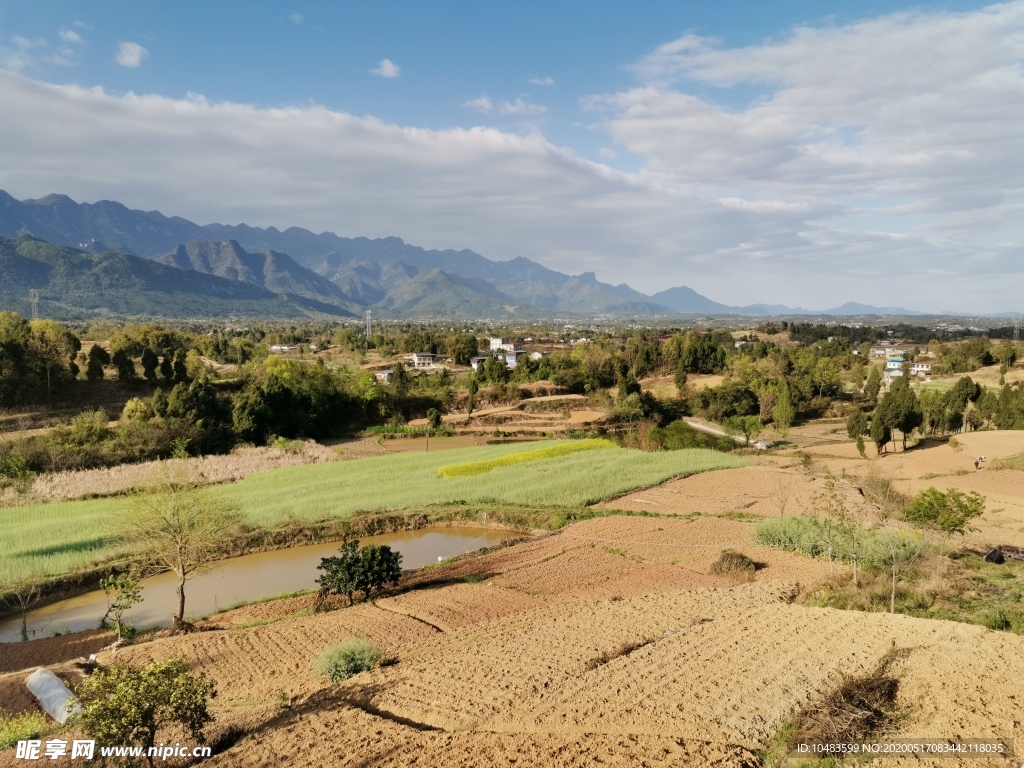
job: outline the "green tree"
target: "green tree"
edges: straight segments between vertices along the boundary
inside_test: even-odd
[[[440,411],[434,407],[427,410],[426,416],[429,429],[438,429],[442,423],[442,417]]]
[[[867,415],[862,411],[858,410],[850,414],[847,420],[847,434],[852,440],[862,436],[868,432],[868,420]]]
[[[411,386],[411,380],[407,370],[401,362],[397,362],[394,366],[391,381],[391,387],[396,397],[401,398],[405,397],[408,393]]]
[[[124,624],[122,617],[126,611],[143,600],[138,577],[130,572],[123,572],[109,575],[100,580],[100,587],[104,593],[107,601],[107,610],[101,621],[103,625],[107,624],[108,618],[112,618],[115,624],[118,640],[124,639]]]
[[[141,361],[144,377],[151,382],[155,382],[157,375],[157,369],[159,365],[159,359],[155,352],[147,346],[142,352],[141,357]]]
[[[881,374],[878,366],[872,365],[871,364],[864,390],[864,394],[870,404],[876,402],[880,391],[882,382],[881,378]]]
[[[742,434],[745,439],[745,445],[749,446],[750,440],[757,437],[763,429],[763,425],[757,416],[749,415],[751,416],[734,416],[726,418],[723,422],[723,426],[730,434]]]
[[[688,378],[687,372],[682,365],[678,365],[674,373],[674,382],[679,397],[684,397],[686,389]]]
[[[397,585],[402,575],[401,565],[402,554],[393,550],[387,545],[370,545],[360,549],[360,568],[358,582],[358,589],[363,592],[368,600],[373,590],[381,591],[388,584]]]
[[[124,349],[118,349],[112,357],[112,362],[117,372],[118,381],[129,382],[135,380],[137,374],[134,363],[128,354]]]
[[[98,669],[84,679],[75,690],[83,709],[75,724],[100,746],[140,746],[149,765],[154,766],[154,758],[147,753],[156,744],[158,735],[164,730],[169,735],[180,727],[195,741],[202,742],[205,728],[213,719],[208,710],[208,701],[216,695],[215,685],[202,675],[193,675],[183,655],[150,664],[140,669],[125,665]],[[127,765],[134,761],[130,759],[121,763]]]
[[[157,389],[154,393],[152,399],[152,409],[155,415],[162,418],[167,415],[168,403],[168,398],[163,389]]]
[[[321,559],[321,563],[317,568],[324,573],[316,580],[324,592],[348,596],[350,607],[354,602],[353,595],[360,588],[363,562],[359,550],[357,540],[346,537],[343,541],[339,550],[339,556],[326,557]]]
[[[92,381],[102,380],[104,377],[104,367],[111,364],[110,354],[100,346],[94,344],[89,351],[87,360],[86,375],[87,380]]]
[[[904,376],[896,379],[882,400],[876,411],[876,418],[882,420],[886,427],[899,430],[902,435],[903,447],[905,451],[907,437],[914,429],[921,425],[923,418],[917,397],[910,385],[909,378]]]
[[[163,377],[165,381],[169,382],[173,381],[174,375],[174,368],[170,354],[164,354],[161,359],[159,368],[161,376]]]
[[[186,352],[182,349],[178,349],[175,353],[172,364],[173,378],[176,383],[188,383],[190,380],[187,367],[186,359]]]
[[[870,429],[870,437],[876,448],[878,455],[884,453],[885,447],[892,438],[891,431],[882,419],[877,415],[872,419]]]
[[[944,533],[964,535],[968,530],[974,530],[969,524],[971,520],[981,516],[984,512],[985,499],[976,492],[966,494],[953,488],[944,493],[932,487],[921,492],[904,512],[906,519],[919,525],[934,528]]]
[[[775,405],[772,411],[772,415],[777,431],[785,438],[795,418],[796,413],[788,383],[783,379],[778,386],[777,397]]]
[[[820,396],[833,395],[838,391],[840,378],[838,368],[832,358],[824,357],[819,359],[816,365],[813,376],[813,382],[818,388]]]
[[[169,477],[158,486],[136,492],[132,497],[128,508],[112,522],[115,537],[133,547],[142,547],[153,573],[172,572],[177,578],[177,603],[173,622],[175,630],[184,627],[186,581],[207,567],[219,557],[222,542],[239,520],[233,507],[214,500],[186,479]]]

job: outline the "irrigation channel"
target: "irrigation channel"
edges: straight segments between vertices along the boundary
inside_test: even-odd
[[[186,618],[205,617],[236,603],[252,601],[285,593],[316,588],[320,559],[337,553],[339,543],[333,542],[262,552],[223,560],[186,584]],[[428,528],[360,538],[360,545],[386,544],[403,554],[403,569],[417,568],[439,560],[497,544],[517,535],[509,531],[474,528]],[[96,629],[107,608],[106,596],[98,590],[44,606],[28,614],[29,640],[65,633]],[[125,619],[140,629],[170,625],[175,603],[176,575],[164,573],[142,581],[143,602],[124,615]],[[0,621],[0,643],[21,640],[21,616],[10,616]]]

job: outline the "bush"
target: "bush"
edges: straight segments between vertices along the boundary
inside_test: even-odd
[[[29,712],[18,714],[9,714],[0,709],[0,750],[8,749],[14,747],[19,740],[38,739],[41,735],[46,722],[46,717],[42,713]]]
[[[316,662],[316,668],[319,673],[330,679],[332,683],[338,684],[362,672],[370,670],[379,664],[382,658],[382,652],[378,647],[366,638],[353,637],[339,644],[328,648],[320,654]]]
[[[969,521],[983,514],[985,505],[984,498],[976,492],[965,494],[955,489],[951,489],[944,493],[934,488],[929,488],[920,493],[904,511],[904,518],[918,525],[934,528],[948,534],[957,533],[962,535],[971,528]]]
[[[213,719],[208,710],[208,701],[216,694],[214,684],[201,675],[192,675],[184,655],[153,663],[140,669],[129,666],[114,666],[96,671],[81,682],[76,691],[83,707],[78,722],[82,730],[100,746],[119,746],[138,745],[146,749],[153,746],[159,733],[164,729],[187,733],[195,741],[202,741],[204,728]]]

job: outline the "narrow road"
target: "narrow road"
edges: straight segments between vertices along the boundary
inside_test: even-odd
[[[735,442],[742,445],[746,445],[746,441],[742,436],[732,435],[728,435],[726,431],[717,425],[692,417],[683,417],[683,421],[695,430],[716,436],[723,437],[729,437]]]

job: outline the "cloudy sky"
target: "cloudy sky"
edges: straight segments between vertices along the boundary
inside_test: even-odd
[[[821,308],[851,301],[935,311],[991,312],[1022,309],[1024,226],[1024,3],[737,0],[733,2],[477,2],[275,3],[132,0],[27,2],[0,0],[0,187],[22,200],[60,191],[82,202],[109,199],[198,221],[305,227],[351,236],[400,236],[423,247],[469,248],[496,260],[525,256],[570,273],[595,271],[600,279],[650,292],[685,284],[725,304],[767,302]]]

